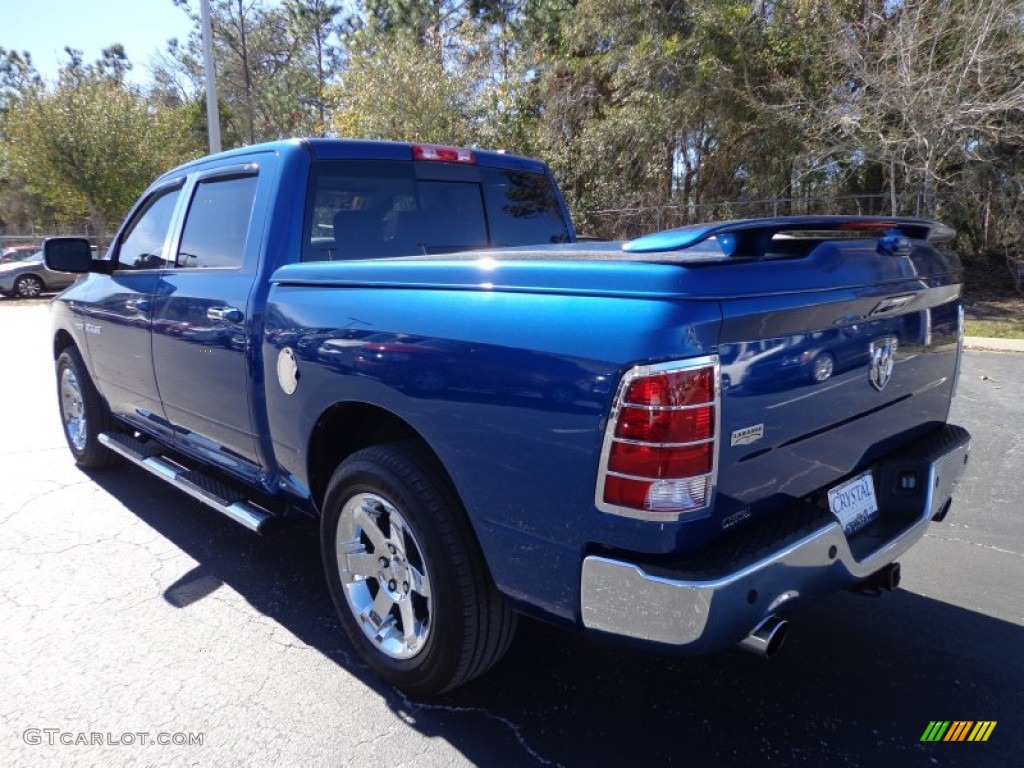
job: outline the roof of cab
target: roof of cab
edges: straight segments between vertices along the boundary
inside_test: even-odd
[[[161,176],[160,180],[182,175],[211,163],[233,158],[240,158],[263,152],[274,152],[282,155],[302,152],[309,153],[314,159],[323,160],[361,159],[372,160],[413,160],[412,149],[415,143],[352,139],[296,138],[249,145],[202,157],[172,169]],[[501,152],[472,149],[476,165],[485,166],[544,173],[547,168],[542,161]]]

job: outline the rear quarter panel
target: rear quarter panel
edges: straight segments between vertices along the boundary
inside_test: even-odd
[[[679,525],[652,525],[598,513],[592,500],[606,416],[621,372],[634,360],[695,356],[714,346],[720,321],[718,303],[455,290],[408,290],[381,288],[334,288],[279,285],[272,288],[267,309],[264,354],[267,408],[275,458],[299,485],[310,485],[306,463],[310,436],[320,415],[338,402],[368,403],[400,416],[433,448],[447,469],[464,504],[499,588],[507,595],[551,615],[575,620],[581,556],[590,541],[645,551],[669,551],[678,544]],[[295,394],[286,394],[278,380],[276,362],[286,346],[295,352],[301,377]]]

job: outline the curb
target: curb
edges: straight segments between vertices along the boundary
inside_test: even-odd
[[[964,337],[964,348],[970,350],[1010,352],[1024,353],[1024,339],[985,338],[981,337]]]

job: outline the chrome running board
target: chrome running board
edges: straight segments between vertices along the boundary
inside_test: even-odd
[[[268,522],[275,519],[274,515],[250,503],[231,487],[213,478],[196,471],[186,469],[159,453],[163,448],[155,441],[142,441],[126,435],[102,433],[98,435],[99,442],[106,447],[252,531],[262,533]]]

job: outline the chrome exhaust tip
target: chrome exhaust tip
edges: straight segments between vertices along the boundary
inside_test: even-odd
[[[743,640],[738,643],[739,648],[766,658],[770,658],[776,654],[783,644],[788,630],[788,622],[772,614],[761,621]]]

